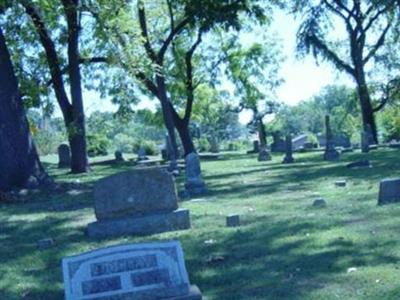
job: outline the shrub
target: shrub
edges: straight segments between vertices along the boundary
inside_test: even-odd
[[[87,135],[88,151],[87,151],[89,156],[91,157],[103,155],[107,155],[108,153],[108,148],[110,147],[110,143],[106,136],[98,134],[94,134],[90,135]]]

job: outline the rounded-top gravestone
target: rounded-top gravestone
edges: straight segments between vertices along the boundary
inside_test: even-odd
[[[61,168],[69,168],[71,163],[71,158],[70,147],[66,144],[61,144],[58,148],[58,154],[59,160],[58,167]]]

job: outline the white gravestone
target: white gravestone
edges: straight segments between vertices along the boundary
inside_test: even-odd
[[[156,300],[160,299],[193,300],[201,300],[202,296],[197,287],[190,285],[184,262],[183,252],[179,241],[168,241],[170,242],[122,245],[95,250],[78,255],[64,258],[62,262],[65,290],[65,300]]]

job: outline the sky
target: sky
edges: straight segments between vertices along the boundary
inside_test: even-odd
[[[277,99],[289,105],[294,105],[303,100],[309,99],[320,91],[325,86],[331,84],[340,84],[351,85],[352,83],[347,74],[337,72],[332,65],[324,62],[317,64],[314,58],[310,55],[301,59],[296,58],[295,50],[296,48],[296,32],[300,22],[284,12],[278,10],[274,12],[274,21],[271,26],[271,31],[281,39],[282,43],[282,51],[286,59],[282,65],[280,77],[284,78],[284,83],[277,89]],[[105,99],[100,99],[99,95],[95,92],[89,91],[84,91],[84,98],[87,99],[85,109],[88,114],[96,110],[105,111],[114,111],[118,108]],[[155,103],[147,100],[139,104],[136,108],[154,108]],[[251,116],[245,112],[240,115],[240,121],[245,124]]]

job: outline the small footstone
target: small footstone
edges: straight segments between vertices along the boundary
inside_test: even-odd
[[[327,205],[326,201],[324,199],[320,198],[318,199],[316,199],[313,203],[313,207],[320,208],[326,207]]]
[[[335,182],[335,186],[340,187],[346,187],[347,182],[344,180],[340,180]]]
[[[43,250],[48,249],[54,246],[54,240],[51,238],[46,238],[44,239],[38,240],[37,245],[39,250]]]
[[[227,215],[226,222],[226,226],[229,227],[236,227],[240,226],[240,216],[238,215],[229,215],[228,217]]]

